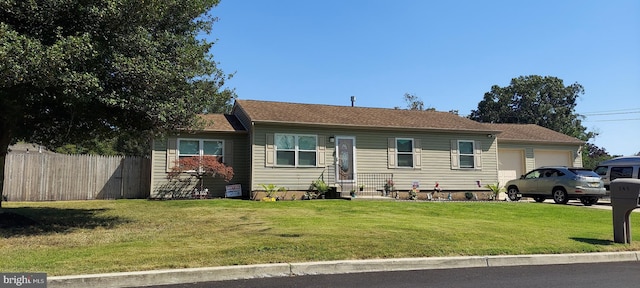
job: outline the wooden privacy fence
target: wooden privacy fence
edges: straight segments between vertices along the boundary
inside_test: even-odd
[[[8,201],[46,201],[135,198],[148,198],[150,188],[150,159],[138,157],[45,154],[35,153],[25,154],[9,153],[6,158],[5,167],[5,176],[3,186],[3,193]]]

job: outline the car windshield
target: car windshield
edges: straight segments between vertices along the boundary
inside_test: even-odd
[[[577,175],[585,177],[600,177],[598,174],[593,171],[586,169],[568,169]]]

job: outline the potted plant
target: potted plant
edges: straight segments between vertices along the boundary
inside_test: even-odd
[[[471,200],[473,197],[473,193],[471,192],[465,192],[465,194],[464,194],[466,199],[469,200]]]
[[[350,196],[353,198],[357,197],[356,196],[356,190],[354,189],[353,188],[350,192]]]
[[[384,187],[385,196],[390,195],[388,194],[394,190],[394,183],[393,179],[388,179],[385,184]]]
[[[409,192],[409,200],[415,200],[417,199],[417,195],[418,189],[416,188],[412,188]]]
[[[359,190],[361,193],[364,189],[365,185],[364,184],[360,184],[359,186]]]

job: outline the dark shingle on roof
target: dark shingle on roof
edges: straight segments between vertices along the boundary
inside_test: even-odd
[[[518,124],[496,123],[482,123],[490,128],[502,131],[498,137],[498,141],[515,142],[538,142],[564,144],[573,144],[580,145],[585,143],[578,139],[552,130],[535,124]]]
[[[307,104],[250,100],[236,100],[236,109],[242,109],[254,122],[304,124],[309,125],[344,126],[372,128],[398,128],[424,130],[462,131],[489,133],[498,131],[475,121],[447,112],[406,110],[376,108]]]
[[[243,126],[234,115],[220,114],[205,114],[199,116],[207,122],[203,130],[204,131],[229,132],[245,132],[245,128]]]

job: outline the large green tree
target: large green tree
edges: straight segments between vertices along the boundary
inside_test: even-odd
[[[210,33],[215,19],[210,10],[218,4],[219,0],[175,0],[153,1],[129,0],[0,0],[0,155],[3,167],[8,145],[17,139],[42,144],[48,147],[59,147],[64,144],[128,133],[160,133],[182,127],[191,127],[197,123],[196,114],[228,102],[233,93],[222,88],[228,76],[219,69],[209,51],[213,43],[202,40],[203,33]]]
[[[585,92],[583,86],[577,83],[565,86],[562,80],[556,77],[532,75],[530,76],[522,76],[512,79],[510,85],[505,87],[493,86],[490,92],[485,93],[483,100],[479,102],[477,110],[472,110],[469,118],[480,122],[493,123],[509,123],[536,124],[585,141],[595,136],[594,132],[587,132],[586,127],[582,125],[583,116],[575,112],[576,103],[579,96]]]
[[[591,169],[594,169],[600,162],[621,156],[622,155],[611,155],[605,150],[607,149],[602,148],[590,143],[587,143],[583,146],[582,151],[583,163],[583,167]]]

